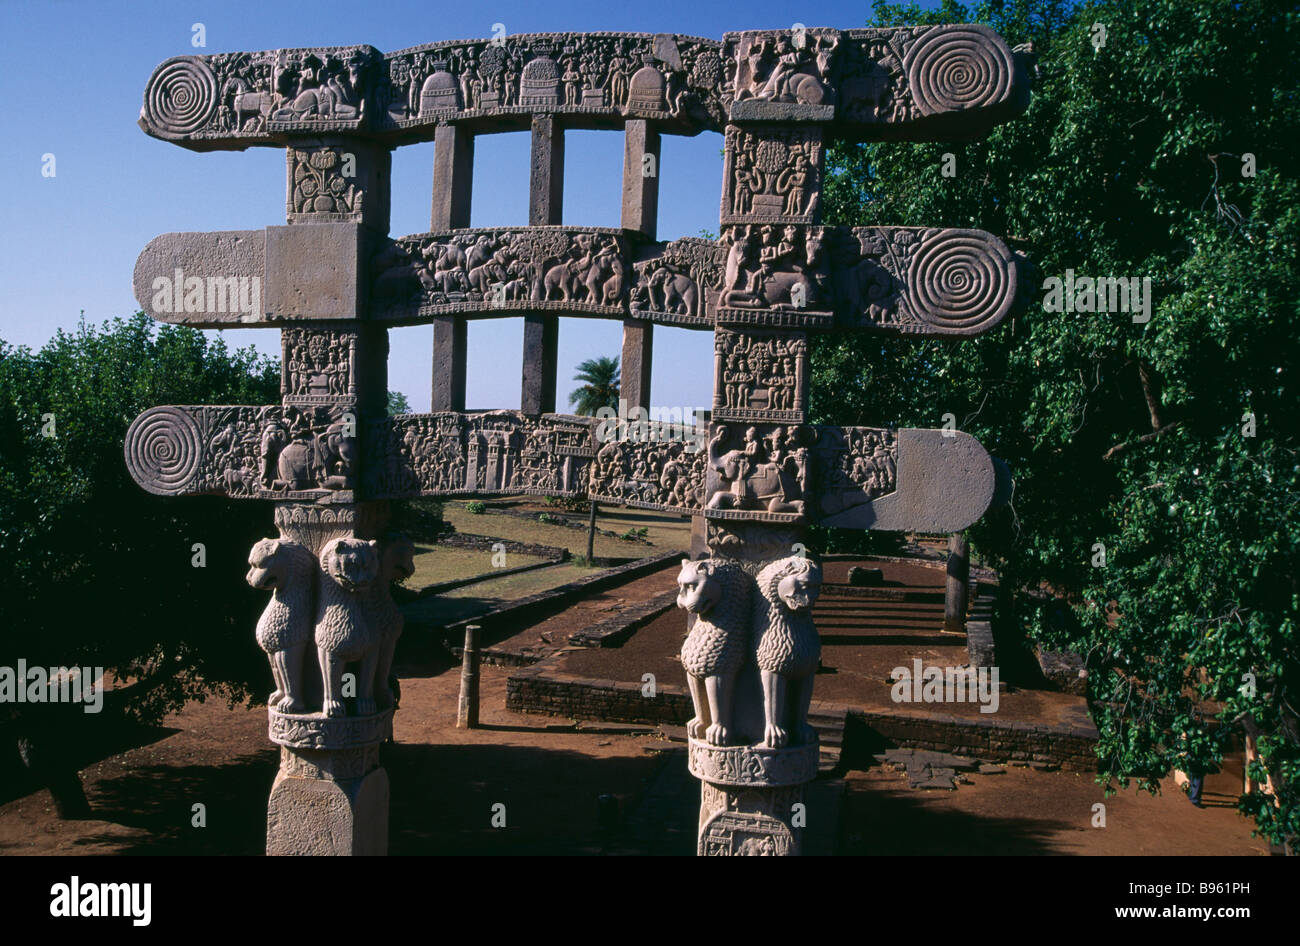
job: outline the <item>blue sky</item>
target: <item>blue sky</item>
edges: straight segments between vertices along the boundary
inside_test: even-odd
[[[0,98],[6,110],[0,157],[9,173],[4,226],[0,231],[0,339],[37,348],[59,328],[74,328],[82,311],[94,323],[137,311],[130,284],[135,259],[150,239],[164,232],[259,228],[284,223],[284,156],[281,148],[197,154],[146,136],[136,125],[146,81],[157,63],[178,54],[366,43],[387,51],[432,41],[490,36],[497,21],[510,33],[614,30],[676,33],[720,38],[724,31],[804,24],[850,28],[866,23],[868,2],[822,2],[810,7],[754,0],[744,5],[662,2],[341,3],[319,0],[305,6],[264,2],[97,2],[0,0]],[[663,137],[659,238],[669,239],[717,229],[722,167],[720,134],[705,133],[695,138]],[[623,137],[616,132],[568,132],[563,221],[571,225],[619,226]],[[472,226],[519,225],[527,222],[528,136],[522,133],[480,136],[476,143]],[[470,322],[467,402],[471,408],[518,407],[522,319]],[[657,327],[654,347],[653,404],[707,408],[711,389],[712,347],[710,334]],[[394,150],[392,235],[428,231],[433,150],[432,142]],[[416,411],[429,406],[431,326],[393,330],[389,387],[406,393]],[[564,319],[560,329],[558,401],[565,401],[575,366],[586,357],[619,354],[622,327],[616,322]],[[273,330],[226,330],[228,343],[278,355],[278,333]],[[194,23],[205,24],[206,49],[190,46]],[[41,176],[44,154],[55,155],[55,177]]]

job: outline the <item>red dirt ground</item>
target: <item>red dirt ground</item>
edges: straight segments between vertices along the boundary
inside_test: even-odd
[[[599,854],[607,847],[597,827],[597,797],[612,793],[628,812],[663,764],[684,764],[679,748],[659,736],[546,717],[511,714],[504,709],[508,668],[483,667],[481,729],[466,731],[453,728],[459,669],[445,666],[401,668],[402,706],[395,723],[396,743],[385,756],[392,784],[390,847],[393,854]],[[1267,846],[1232,807],[1241,784],[1239,760],[1228,760],[1223,773],[1207,778],[1204,809],[1193,808],[1169,779],[1157,798],[1128,791],[1107,800],[1090,776],[1009,768],[1002,774],[973,776],[956,791],[910,791],[904,774],[879,767],[847,774],[840,847],[844,854],[1267,854]],[[265,802],[276,768],[276,752],[266,741],[264,708],[233,708],[212,701],[192,704],[167,719],[150,742],[98,761],[82,772],[96,820],[58,821],[47,791],[0,805],[0,854],[260,854],[265,844]],[[818,612],[828,668],[817,680],[819,700],[888,700],[887,671],[914,655],[942,664],[964,663],[964,639],[934,632],[939,606],[823,595]],[[578,666],[593,660],[591,676],[618,676],[618,666],[676,681],[682,671],[673,658],[685,629],[680,615],[670,612],[618,648],[567,654],[563,659]],[[563,643],[564,637],[629,602],[672,587],[672,568],[584,600],[564,614],[519,631],[508,644]],[[1063,694],[1018,692],[1004,696],[1003,711],[1049,717]],[[943,573],[919,566],[887,567],[887,576],[912,589],[935,588]],[[490,826],[492,804],[507,805],[507,828]],[[1094,803],[1106,804],[1106,828],[1092,827]],[[207,827],[191,827],[194,804],[206,806]],[[847,564],[829,563],[827,581],[843,581]]]

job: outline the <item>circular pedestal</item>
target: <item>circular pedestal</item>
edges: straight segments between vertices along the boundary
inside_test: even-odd
[[[804,784],[816,778],[819,762],[819,745],[815,738],[808,744],[772,749],[761,746],[714,746],[700,740],[689,738],[688,764],[690,772],[700,780],[721,786],[750,787],[778,787]]]
[[[368,716],[356,717],[324,717],[316,715],[283,714],[268,707],[269,737],[273,743],[290,748],[340,750],[379,745],[391,737],[393,709],[389,709]]]

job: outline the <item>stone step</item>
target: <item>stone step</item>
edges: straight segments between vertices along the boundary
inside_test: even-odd
[[[808,723],[817,731],[820,745],[820,757],[819,772],[829,772],[835,770],[839,765],[842,753],[844,733],[848,714],[847,708],[814,702],[809,710]]]

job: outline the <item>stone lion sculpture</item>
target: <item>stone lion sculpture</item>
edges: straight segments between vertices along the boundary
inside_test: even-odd
[[[792,736],[801,743],[808,743],[814,736],[806,721],[820,655],[820,641],[811,616],[811,609],[819,594],[822,579],[820,564],[800,556],[792,556],[768,563],[756,576],[760,597],[754,610],[755,659],[759,669],[763,691],[765,727],[763,744],[770,748],[785,747]]]
[[[360,664],[356,677],[356,711],[358,715],[370,715],[376,711],[374,687],[382,642],[377,629],[368,618],[366,603],[369,588],[378,580],[380,565],[376,542],[344,537],[331,540],[323,548],[320,555],[321,577],[314,635],[322,676],[324,695],[322,713],[329,718],[346,715],[342,697],[342,678],[346,663],[356,662]]]
[[[736,676],[747,655],[750,592],[749,579],[739,568],[711,561],[693,561],[685,559],[678,577],[678,606],[696,615],[696,620],[682,647],[681,660],[687,675],[696,714],[687,726],[690,736],[713,745],[726,745],[731,734],[732,700]]]
[[[380,705],[386,708],[394,706],[395,698],[390,682],[390,674],[395,648],[404,626],[403,614],[393,599],[390,588],[393,582],[409,578],[414,572],[414,547],[410,539],[403,536],[392,536],[382,541],[379,546],[378,580],[371,585],[365,599],[367,618],[379,640],[379,652],[374,679],[374,686]]]
[[[306,547],[285,539],[262,539],[253,546],[248,558],[250,569],[245,579],[255,588],[272,591],[272,596],[257,624],[256,639],[270,660],[275,689],[268,700],[268,705],[282,713],[301,713],[307,711],[303,700],[302,673],[306,649],[313,636],[314,616],[312,599],[317,560]]]

